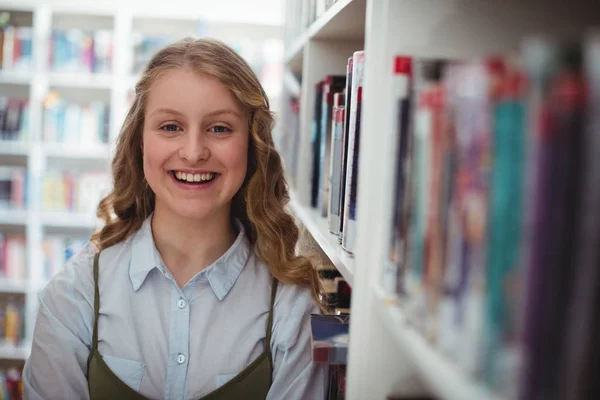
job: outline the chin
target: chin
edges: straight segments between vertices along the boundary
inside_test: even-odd
[[[184,204],[176,204],[172,207],[170,207],[172,212],[181,218],[191,220],[201,220],[212,217],[224,212],[228,206],[212,204],[209,203],[203,204],[197,200],[192,202],[180,202]]]

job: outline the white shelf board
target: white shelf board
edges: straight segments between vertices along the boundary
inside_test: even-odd
[[[81,144],[59,143],[43,143],[43,152],[47,157],[58,158],[90,159],[101,160],[108,160],[110,157],[110,149],[109,145],[101,144],[86,146]]]
[[[7,141],[0,141],[0,155],[17,156],[22,156],[27,157],[30,148],[30,144],[26,142],[15,141],[11,141],[5,140]]]
[[[32,76],[31,72],[21,71],[16,71],[4,70],[0,69],[0,84],[10,84],[25,85],[29,85],[32,80]]]
[[[308,41],[309,37],[308,32],[304,32],[295,40],[288,50],[285,55],[285,64],[294,72],[298,73],[302,71],[304,46],[305,47]]]
[[[94,229],[96,225],[96,219],[95,215],[86,213],[63,211],[43,211],[41,220],[44,227],[56,229],[64,228],[67,229]]]
[[[26,360],[30,354],[30,346],[18,346],[2,345],[0,348],[0,359],[22,360]]]
[[[293,42],[285,56],[285,63],[293,72],[300,72],[302,69],[304,48],[310,39],[318,39],[350,41],[364,40],[365,32],[366,0],[339,0],[315,21]]]
[[[502,400],[502,398],[494,394],[480,383],[470,377],[450,360],[434,348],[410,325],[406,321],[403,313],[393,297],[387,294],[379,287],[374,287],[373,290],[376,298],[375,305],[376,312],[382,323],[396,340],[401,349],[416,367],[423,380],[435,395],[441,399],[450,400]]]
[[[353,40],[364,39],[366,10],[366,0],[339,0],[332,6],[311,25],[308,30],[308,34],[310,38],[321,39]]]
[[[26,281],[20,281],[3,278],[0,278],[0,293],[27,293],[27,286],[28,286]]]
[[[0,209],[0,226],[25,226],[27,223],[27,210],[13,209]]]
[[[347,253],[338,242],[338,238],[329,232],[327,219],[320,217],[318,211],[300,204],[292,194],[290,203],[290,207],[293,213],[296,217],[305,227],[333,264],[338,270],[351,287],[353,285],[354,267],[354,258]]]
[[[108,74],[78,73],[49,72],[49,84],[54,87],[56,86],[74,88],[97,89],[111,89],[113,80],[112,75]]]

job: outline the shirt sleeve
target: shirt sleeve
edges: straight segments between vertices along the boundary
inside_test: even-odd
[[[25,364],[23,372],[24,396],[25,400],[52,400],[89,399],[87,379],[87,360],[91,347],[91,337],[93,318],[93,280],[92,269],[93,255],[90,250],[85,250],[69,261],[63,270],[56,275],[39,295],[39,309],[35,325],[31,353]]]
[[[266,400],[274,400],[280,399],[293,400],[325,400],[327,379],[327,365],[312,364],[311,348],[310,313],[320,313],[308,290],[291,285],[282,285],[275,307],[273,333],[271,344],[274,366],[273,381]]]

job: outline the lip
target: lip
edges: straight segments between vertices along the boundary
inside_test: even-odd
[[[169,169],[168,171],[169,173],[176,172],[180,172],[193,174],[212,173],[217,174],[219,173],[215,171],[205,170],[201,170],[183,169]]]

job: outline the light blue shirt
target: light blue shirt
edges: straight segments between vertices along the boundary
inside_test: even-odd
[[[125,241],[104,250],[100,256],[99,286],[100,290],[99,351],[108,366],[122,381],[150,399],[197,399],[213,391],[241,371],[263,352],[272,278],[266,265],[257,258],[241,227],[236,241],[226,253],[180,288],[162,261],[154,243],[149,217],[141,229]],[[31,354],[25,365],[23,375],[25,399],[88,399],[87,362],[92,340],[94,295],[93,264],[94,253],[91,247],[74,257],[40,294],[40,307],[36,322]],[[275,302],[271,345],[274,363],[273,381],[267,399],[304,400],[321,400],[325,398],[327,368],[311,363],[309,314],[319,312],[308,290],[295,285],[279,284]]]

